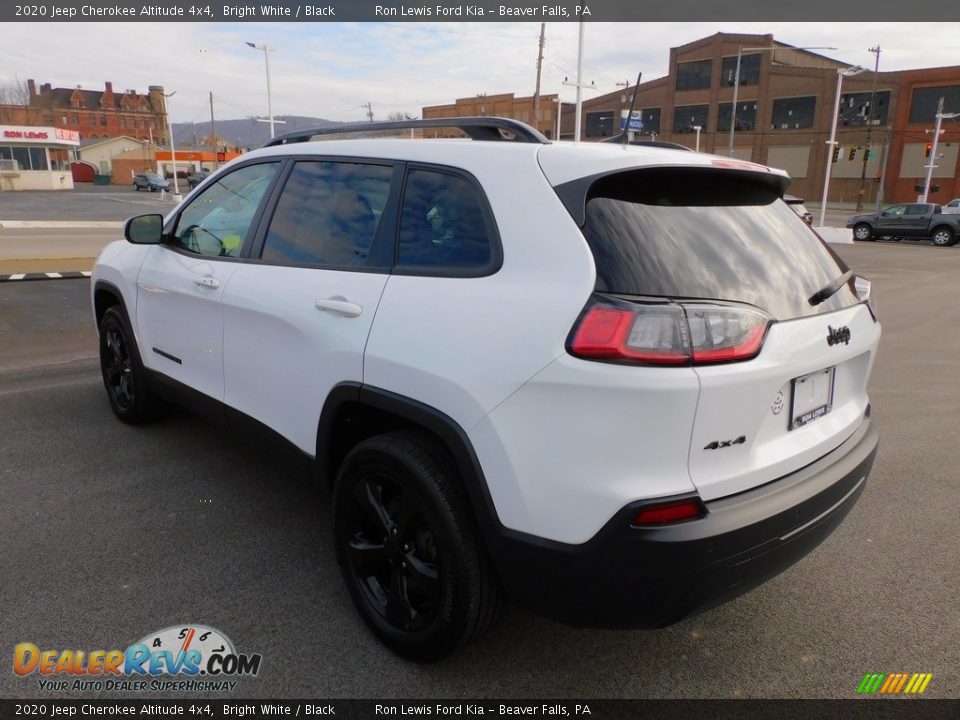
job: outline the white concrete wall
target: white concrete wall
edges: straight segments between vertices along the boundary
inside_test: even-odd
[[[841,244],[853,244],[852,230],[845,228],[839,228],[823,226],[814,226],[814,230],[828,243]]]
[[[74,188],[71,171],[20,171],[18,175],[5,174],[6,178],[12,181],[13,190],[69,190]]]

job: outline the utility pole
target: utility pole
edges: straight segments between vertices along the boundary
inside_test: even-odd
[[[868,110],[867,131],[865,145],[866,146],[862,163],[860,183],[856,211],[858,213],[862,211],[865,192],[865,177],[869,158],[871,151],[870,140],[874,114],[874,107],[877,87],[879,64],[879,59],[881,50],[879,44],[878,46],[869,49],[870,52],[875,54],[875,67]]]
[[[537,66],[536,83],[533,106],[533,118],[534,116],[533,127],[538,128],[541,79],[541,74],[545,34],[545,23],[541,23]]]
[[[370,122],[373,122],[374,114],[372,110],[372,104],[373,103],[369,102],[365,105],[360,106],[367,109],[366,114]]]
[[[883,201],[886,173],[886,166],[888,161],[893,132],[893,127],[888,125],[886,133],[886,140],[881,154],[880,163],[881,173],[875,208],[877,211],[881,210]]]

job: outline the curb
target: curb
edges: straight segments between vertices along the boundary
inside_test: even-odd
[[[125,221],[59,221],[37,220],[4,220],[0,222],[0,230],[7,229],[83,229],[106,228],[122,228]]]
[[[67,271],[63,272],[23,273],[17,273],[4,275],[0,275],[0,282],[19,281],[54,280],[55,279],[78,279],[91,277],[91,271]]]

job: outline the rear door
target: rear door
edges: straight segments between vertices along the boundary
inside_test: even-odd
[[[395,229],[393,206],[397,203],[394,176],[398,172],[391,163],[301,158],[293,163],[275,207],[246,263],[237,268],[223,296],[225,404],[268,426],[309,455],[315,452],[319,415],[329,391],[338,383],[364,380],[363,351],[388,276]]]
[[[923,237],[929,235],[930,223],[933,206],[926,204],[908,204],[903,216],[903,235],[911,237]]]
[[[694,426],[676,430],[690,433],[688,466],[691,479],[705,501],[726,496],[769,482],[807,465],[844,442],[862,423],[868,402],[866,387],[880,331],[867,307],[859,301],[851,280],[841,283],[847,267],[777,196],[767,182],[743,173],[727,173],[694,168],[671,168],[619,173],[594,184],[587,196],[584,234],[597,262],[597,291],[637,302],[666,297],[683,307],[689,325],[693,362],[700,384]],[[737,360],[735,337],[760,311],[768,320],[759,353],[750,360]],[[827,299],[815,300],[812,296],[833,283],[835,290]],[[697,361],[697,347],[709,348]]]

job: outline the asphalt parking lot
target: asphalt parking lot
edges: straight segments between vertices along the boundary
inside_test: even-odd
[[[853,268],[874,281],[884,334],[870,387],[875,419],[883,433],[879,455],[863,498],[833,536],[799,564],[745,597],[666,629],[646,633],[570,629],[510,606],[489,637],[442,665],[423,667],[400,661],[376,643],[354,613],[332,555],[328,503],[254,450],[180,410],[149,426],[131,428],[113,419],[99,381],[85,279],[0,284],[0,536],[0,653],[26,641],[44,648],[122,649],[152,631],[181,623],[210,624],[230,636],[240,651],[264,656],[261,674],[242,681],[231,697],[440,698],[692,698],[707,697],[850,698],[866,672],[933,672],[926,697],[960,697],[960,534],[957,530],[960,446],[955,440],[960,394],[957,372],[960,355],[960,249],[886,243],[835,246]],[[56,697],[39,689],[36,677],[17,678],[7,667],[0,675],[0,697]]]

